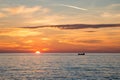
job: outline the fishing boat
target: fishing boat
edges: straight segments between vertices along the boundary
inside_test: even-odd
[[[78,55],[85,55],[85,53],[78,53]]]

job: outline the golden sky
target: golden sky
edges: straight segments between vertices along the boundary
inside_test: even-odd
[[[46,52],[120,52],[120,21],[120,0],[67,0],[16,0],[0,0],[0,52],[33,52],[37,51]],[[78,27],[71,24],[78,24],[80,25]],[[79,24],[85,24],[82,26]],[[113,23],[113,26],[109,25]],[[105,26],[102,24],[106,24]],[[116,28],[116,24],[118,24],[117,26]],[[67,25],[71,25],[70,27]],[[67,26],[62,26],[65,25]]]
[[[120,31],[120,27],[116,27],[100,28],[94,28],[76,29],[62,29],[58,27],[54,26],[56,27],[52,27],[34,28],[1,28],[0,31],[0,51],[3,52],[33,52],[37,51],[46,52],[81,52],[79,51],[86,52],[119,52],[120,50]]]

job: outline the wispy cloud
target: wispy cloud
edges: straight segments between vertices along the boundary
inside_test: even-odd
[[[12,7],[2,8],[2,11],[6,12],[13,15],[18,14],[27,14],[34,13],[38,11],[40,11],[44,13],[48,12],[49,10],[45,8],[43,8],[40,6],[29,7],[23,6],[18,6],[16,7]]]
[[[120,5],[119,3],[117,4],[113,4],[108,6],[107,8],[112,9],[118,7],[119,9]]]
[[[96,29],[103,28],[116,27],[120,27],[120,24],[97,24],[91,25],[93,24],[70,24],[72,25],[68,24],[70,25],[53,25],[41,26],[27,27],[22,27],[20,28],[33,29],[41,28],[48,27],[56,28],[63,29],[80,29],[93,28],[98,28]]]
[[[120,13],[112,13],[108,12],[104,12],[101,14],[101,18],[102,17],[108,18],[106,17],[111,18],[120,18]]]
[[[63,6],[76,9],[80,10],[84,10],[85,11],[89,9],[87,9],[75,6],[62,4],[59,4],[59,6]]]
[[[6,16],[4,13],[0,13],[0,18],[1,18]]]
[[[88,43],[92,43],[90,44],[97,43],[101,43],[103,41],[101,40],[82,40],[77,42]]]
[[[43,33],[37,32],[39,31],[28,30],[17,28],[0,28],[0,38],[1,36],[4,37],[4,36],[11,37],[25,37],[30,36],[28,37],[33,36],[34,36],[42,34]]]

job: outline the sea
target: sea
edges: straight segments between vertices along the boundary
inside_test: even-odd
[[[120,80],[120,54],[118,53],[86,53],[86,55],[79,55],[76,53],[45,53],[41,54],[25,53],[1,53],[0,56],[0,80]]]

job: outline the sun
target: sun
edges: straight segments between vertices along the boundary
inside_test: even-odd
[[[35,54],[41,54],[40,51],[36,51]]]

